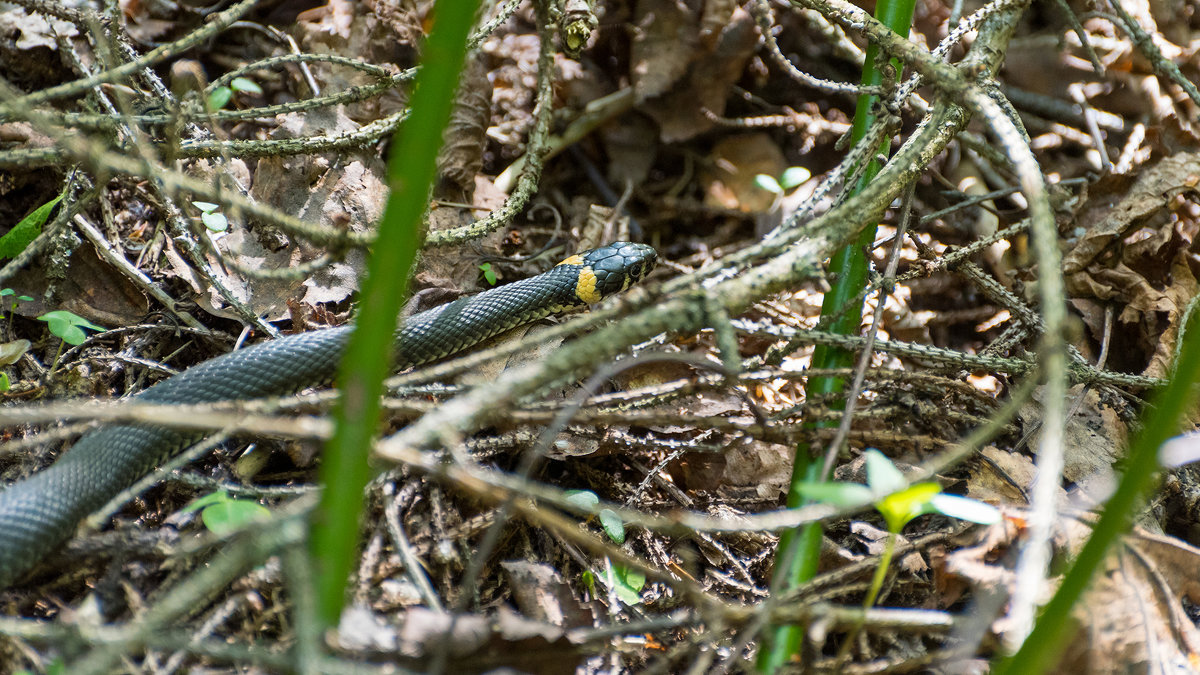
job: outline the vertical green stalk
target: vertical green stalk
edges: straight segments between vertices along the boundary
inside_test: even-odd
[[[873,225],[864,229],[852,243],[838,251],[830,261],[831,289],[824,297],[822,307],[822,324],[826,329],[843,334],[857,333],[862,320],[862,300],[854,301],[866,285],[869,268],[864,251],[873,244],[877,228]],[[815,575],[823,533],[820,524],[811,524],[797,531],[786,532],[781,535],[772,587],[773,594],[780,594],[811,579]],[[772,672],[798,656],[804,638],[801,626],[779,626],[769,630],[764,648],[759,652],[758,668],[762,672]],[[806,503],[797,487],[803,483],[827,480],[821,473],[821,458],[812,456],[813,450],[807,443],[800,443],[796,449],[792,480],[787,501],[788,508],[796,508]],[[875,17],[903,38],[908,36],[916,0],[879,0]],[[809,402],[825,403],[834,409],[840,409],[845,403],[836,397],[844,390],[844,380],[834,377],[814,377],[809,380],[806,395]],[[848,368],[854,364],[854,354],[835,347],[817,346],[810,366],[815,369]],[[859,96],[852,132],[852,142],[859,143],[876,119],[872,112],[878,96]],[[867,50],[861,83],[866,86],[878,87],[883,81],[883,73],[877,68],[878,46],[871,44]],[[855,189],[860,190],[878,173],[880,165],[871,159]],[[809,422],[812,427],[832,426],[832,422]],[[897,60],[891,60],[898,77],[901,69]],[[873,155],[888,151],[885,143]]]
[[[317,571],[316,585],[318,616],[325,626],[336,626],[344,600],[345,588],[356,558],[363,491],[369,478],[369,449],[378,429],[382,383],[389,369],[379,366],[391,361],[397,317],[406,293],[409,272],[421,243],[421,225],[436,172],[436,158],[449,117],[466,52],[466,40],[478,8],[478,0],[437,0],[434,27],[422,48],[422,65],[410,100],[411,114],[394,138],[388,166],[390,192],[360,294],[359,313],[339,373],[341,396],[335,409],[335,433],[326,447],[321,470],[323,489],[310,540]]]
[[[866,612],[873,607],[885,580],[893,557],[898,536],[897,531],[889,531],[884,550],[881,555],[863,602],[863,615],[847,633],[844,641],[837,655],[836,662],[840,668],[849,655],[866,619]]]
[[[1070,615],[1071,609],[1104,561],[1111,546],[1128,529],[1134,514],[1153,484],[1153,478],[1159,467],[1158,450],[1168,438],[1177,433],[1185,415],[1194,409],[1197,399],[1197,383],[1200,379],[1200,322],[1194,314],[1181,335],[1182,346],[1173,375],[1167,387],[1155,396],[1152,405],[1143,416],[1143,426],[1131,445],[1125,472],[1115,492],[1108,502],[1092,533],[1053,597],[1043,610],[1031,632],[1016,654],[995,669],[997,675],[1044,673],[1051,669],[1069,644],[1074,623]]]

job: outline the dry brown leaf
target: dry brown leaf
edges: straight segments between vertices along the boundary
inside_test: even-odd
[[[763,498],[774,498],[784,494],[791,480],[794,452],[793,447],[751,440],[747,442],[737,443],[723,454],[724,462],[724,469],[720,479],[722,485],[728,487],[755,487],[758,495]]]
[[[696,11],[685,4],[674,0],[644,0],[637,3],[637,9],[632,18],[633,36],[631,51],[633,86],[639,100],[651,99],[665,93],[685,75],[691,62],[696,56],[698,15]]]
[[[18,147],[26,149],[36,149],[54,147],[57,141],[39,131],[30,123],[21,121],[0,123],[0,146],[7,147]]]
[[[1200,292],[1200,285],[1194,277],[1190,264],[1191,254],[1185,250],[1180,250],[1171,266],[1171,284],[1163,291],[1160,306],[1166,307],[1167,321],[1155,343],[1155,347],[1150,363],[1142,374],[1151,377],[1166,377],[1170,375],[1183,318],[1189,304]],[[1156,321],[1156,326],[1162,324]]]
[[[16,313],[28,316],[36,316],[52,309],[64,309],[106,327],[126,326],[141,321],[149,310],[149,302],[141,290],[126,277],[100,258],[91,243],[85,243],[72,251],[64,278],[53,280],[39,262],[20,270],[7,284],[19,294],[31,296],[34,300],[17,304]],[[53,306],[47,305],[47,289],[55,288]]]
[[[528,620],[502,605],[493,616],[460,613],[455,614],[418,607],[408,609],[404,614],[401,626],[393,638],[395,656],[402,658],[397,665],[416,666],[437,653],[449,658],[449,672],[488,672],[499,662],[520,672],[570,675],[584,656],[564,635],[563,630],[551,624]],[[379,616],[375,621],[348,626],[345,620],[339,631],[339,640],[344,641],[352,637],[351,630],[363,625],[374,633],[386,631]],[[374,644],[387,643],[387,635],[375,638]],[[419,660],[412,663],[405,662],[404,657]]]
[[[10,6],[0,12],[0,34],[13,41],[17,49],[24,51],[43,48],[56,52],[58,47],[57,36],[68,38],[79,35],[78,31],[72,23],[58,19],[49,19],[38,13],[31,14],[24,8]]]
[[[444,133],[445,140],[438,157],[438,171],[440,179],[435,195],[446,200],[470,203],[473,197],[476,178],[482,167],[486,136],[490,115],[490,106],[492,91],[487,75],[487,68],[480,55],[468,58],[461,75],[453,113]]]
[[[295,35],[302,51],[309,53],[351,54],[370,63],[408,65],[413,58],[414,46],[422,37],[419,17],[412,16],[410,6],[397,7],[392,3],[371,3],[346,0],[331,0],[326,5],[300,14],[295,23]],[[406,90],[398,88],[384,92],[381,96],[346,105],[346,115],[360,123],[366,123],[403,110],[407,99]],[[358,86],[372,84],[376,81],[373,76],[355,69],[314,62],[307,67],[323,91],[342,91]]]
[[[670,48],[697,57],[684,78],[680,79],[661,95],[645,101],[639,108],[659,123],[661,139],[666,142],[687,140],[712,128],[714,123],[705,113],[705,109],[720,116],[724,111],[729,89],[742,75],[745,65],[757,46],[758,37],[753,18],[739,7],[721,33],[714,51],[704,52],[694,48],[687,50],[676,44]],[[640,94],[639,100],[646,98]]]
[[[765,133],[755,132],[725,137],[715,144],[701,174],[701,182],[704,186],[705,194],[704,201],[706,205],[752,213],[758,213],[770,210],[776,199],[776,194],[764,189],[757,184],[756,176],[762,173],[777,179],[787,167],[786,158],[773,139]]]
[[[620,124],[604,124],[598,131],[609,160],[607,167],[607,177],[619,189],[627,185],[640,185],[645,181],[658,155],[657,130],[652,122],[643,115],[627,115],[622,118]]]
[[[371,154],[333,164],[323,157],[261,158],[257,164],[250,193],[253,198],[303,220],[329,228],[364,233],[381,217],[386,193],[384,164]],[[361,251],[356,250],[305,279],[243,279],[237,274],[226,274],[218,260],[210,259],[210,267],[219,280],[254,311],[272,320],[286,317],[288,299],[298,299],[309,304],[344,301],[356,288],[366,260]],[[324,253],[323,248],[301,241],[295,241],[275,229],[256,225],[251,232],[235,222],[224,236],[216,237],[218,249],[243,265],[269,271],[289,268],[313,260]],[[282,116],[273,138],[291,138],[329,133],[342,133],[358,128],[343,112]],[[220,296],[211,290],[198,300],[213,314],[228,315]],[[177,257],[172,257],[177,274],[189,275]]]
[[[19,339],[0,343],[0,366],[12,365],[14,363],[31,348],[32,344],[29,340],[23,339]]]
[[[1141,168],[1136,176],[1108,176],[1089,188],[1088,197],[1075,214],[1073,231],[1082,233],[1063,261],[1064,274],[1073,305],[1080,309],[1095,341],[1113,341],[1115,367],[1142,371],[1144,375],[1163,377],[1168,371],[1184,307],[1200,289],[1189,265],[1198,210],[1197,187],[1200,182],[1200,152],[1192,146]],[[1105,314],[1101,309],[1107,305],[1119,309],[1112,335],[1106,335]]]
[[[1036,474],[1036,469],[1031,458],[1023,454],[1004,451],[992,445],[980,450],[981,460],[970,465],[967,482],[967,497],[995,505],[1006,504],[1023,506],[1026,502],[1026,496]],[[1065,497],[1065,491],[1060,490],[1060,496]]]
[[[1180,599],[1186,598],[1193,607],[1200,598],[1200,550],[1172,537],[1138,531],[1123,540],[1123,549],[1108,559],[1106,571],[1094,577],[1092,586],[1072,614],[1081,626],[1059,666],[1062,672],[1127,673],[1131,664],[1142,664],[1140,671],[1165,672],[1189,672],[1200,654],[1200,633],[1186,614]],[[976,542],[935,558],[934,581],[943,594],[942,607],[957,601],[961,593],[960,582],[975,588],[1010,595],[1017,582],[1011,569],[997,562],[1011,559],[1007,552],[1018,544],[1019,524],[1010,517],[996,525],[970,532]],[[1075,518],[1062,518],[1054,539],[1056,549],[1074,557],[1092,533],[1089,527]],[[1011,627],[1006,616],[994,621],[992,631],[998,633]]]
[[[1010,594],[1016,577],[1010,568],[998,563],[1015,543],[1020,531],[1019,524],[1009,517],[994,525],[968,530],[963,537],[963,546],[938,556],[933,567],[934,586],[945,594],[939,599],[939,606],[947,607],[959,601],[966,588],[982,589],[989,593],[999,592]]]
[[[593,613],[579,602],[570,585],[566,583],[555,569],[549,565],[517,560],[500,562],[500,567],[508,577],[510,586],[513,590],[513,601],[524,616],[542,622],[565,628],[593,625],[594,618]]]
[[[717,39],[722,29],[730,20],[734,12],[738,9],[739,3],[735,0],[708,0],[704,3],[699,25],[699,35],[701,44],[710,51],[716,47]]]
[[[1076,385],[1069,390],[1067,399],[1072,413],[1067,420],[1066,431],[1063,441],[1064,466],[1063,475],[1065,479],[1085,489],[1105,484],[1111,476],[1111,468],[1123,454],[1128,430],[1117,413],[1111,407],[1104,405],[1096,391],[1083,385]],[[1041,422],[1041,397],[1044,390],[1039,388],[1035,393],[1032,401],[1021,408],[1018,417],[1027,432],[1034,430]]]
[[[1102,675],[1131,672],[1131,667],[1150,672],[1183,672],[1194,669],[1200,654],[1200,634],[1180,603],[1181,596],[1187,595],[1193,604],[1196,599],[1196,570],[1200,569],[1200,550],[1174,539],[1145,533],[1125,539],[1126,548],[1109,560],[1106,572],[1095,576],[1092,585],[1072,614],[1085,628],[1078,632],[1060,667],[1069,672],[1084,672]]]
[[[1088,201],[1076,215],[1074,225],[1087,231],[1063,258],[1063,272],[1069,277],[1081,273],[1109,247],[1115,244],[1134,227],[1164,207],[1182,190],[1193,189],[1200,174],[1200,151],[1193,150],[1166,157],[1151,165],[1142,167],[1130,185],[1127,176],[1109,176],[1090,187]]]

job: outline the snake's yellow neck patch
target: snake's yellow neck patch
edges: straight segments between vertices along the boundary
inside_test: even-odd
[[[585,266],[580,269],[577,280],[575,292],[577,297],[582,301],[589,304],[593,304],[599,302],[602,298],[596,287],[597,283],[597,278],[593,270],[590,266]]]
[[[588,304],[598,303],[602,298],[596,288],[597,284],[597,278],[592,268],[586,262],[583,256],[576,254],[565,259],[556,266],[569,265],[579,266],[580,270],[577,279],[575,291],[576,297],[581,301]]]

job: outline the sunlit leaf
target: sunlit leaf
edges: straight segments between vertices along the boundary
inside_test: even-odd
[[[1002,516],[999,510],[993,506],[980,501],[956,495],[938,494],[931,498],[930,502],[937,512],[947,516],[970,522],[987,525],[993,524],[1000,521]]]
[[[618,544],[623,544],[625,540],[625,534],[624,523],[616,513],[610,509],[602,509],[598,515],[601,524],[606,533],[612,540]]]
[[[777,180],[773,177],[767,174],[756,174],[754,178],[754,184],[762,189],[775,194],[780,194],[784,191]]]
[[[496,274],[490,263],[484,263],[478,266],[489,285],[495,285],[498,279]]]
[[[225,232],[228,228],[228,221],[223,213],[201,213],[201,219],[206,228],[214,232]]]
[[[206,102],[207,109],[210,111],[216,111],[220,110],[226,106],[232,98],[233,92],[229,87],[221,86],[213,90],[209,95]]]
[[[909,484],[904,476],[895,466],[890,459],[874,448],[865,451],[865,460],[868,486],[878,495],[890,494],[904,489]]]
[[[599,497],[592,492],[585,490],[568,490],[566,497],[567,502],[576,506],[580,509],[588,512],[593,511],[599,503]]]
[[[626,604],[635,605],[641,602],[640,593],[645,584],[645,576],[639,571],[627,568],[613,563],[612,568],[614,573],[615,585],[614,589],[619,599]]]
[[[269,509],[254,501],[233,499],[206,507],[201,514],[202,520],[207,529],[220,536],[226,536],[239,529],[253,522],[266,520],[270,515]]]
[[[232,80],[230,84],[230,88],[238,92],[260,94],[264,93],[262,89],[255,81],[245,77],[237,77]]]
[[[780,178],[779,183],[785,190],[790,190],[802,184],[811,178],[811,172],[804,167],[796,166],[792,166],[785,170]]]
[[[888,495],[876,502],[876,508],[884,517],[888,525],[889,531],[899,533],[908,522],[921,515],[932,512],[930,499],[939,493],[941,489],[937,483],[926,482],[916,484]]]

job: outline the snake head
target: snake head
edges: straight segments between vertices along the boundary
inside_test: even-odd
[[[657,252],[650,245],[628,242],[616,242],[581,254],[582,264],[593,272],[596,278],[595,288],[602,299],[625,290],[645,277],[654,269],[657,261]]]

